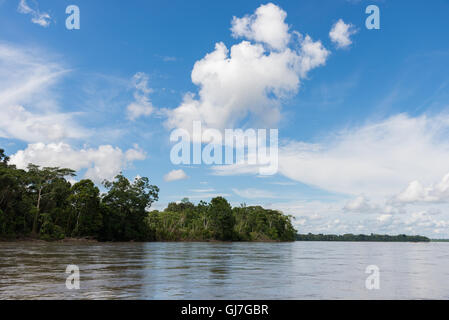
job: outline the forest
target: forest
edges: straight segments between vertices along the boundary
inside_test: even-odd
[[[416,235],[412,236],[403,234],[399,235],[383,235],[375,234],[365,235],[361,234],[357,235],[352,234],[336,235],[314,234],[308,233],[310,234],[299,234],[295,237],[297,241],[350,241],[359,242],[363,241],[376,242],[427,242],[432,241],[428,238],[423,236]]]
[[[78,238],[95,239],[101,241],[279,241],[294,241],[297,233],[291,222],[292,217],[275,210],[270,210],[257,206],[241,206],[232,208],[228,201],[222,197],[213,198],[209,203],[202,201],[195,205],[186,198],[178,203],[170,203],[164,211],[150,210],[152,204],[158,200],[159,188],[151,184],[148,178],[143,177],[130,181],[122,174],[117,175],[113,181],[104,181],[102,185],[103,191],[88,178],[72,184],[67,180],[75,175],[75,171],[67,168],[45,167],[30,164],[26,170],[19,169],[12,165],[2,149],[0,149],[0,240],[26,239],[59,240],[67,238]]]

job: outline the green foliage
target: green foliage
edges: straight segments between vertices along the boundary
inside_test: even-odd
[[[259,207],[240,207],[232,208],[225,198],[218,197],[213,199],[208,203],[201,201],[197,206],[185,199],[179,203],[170,203],[165,210],[161,212],[156,210],[150,212],[147,220],[155,241],[205,241],[215,240],[228,241],[232,240],[237,241],[294,241],[296,232],[291,223],[291,217],[284,215],[279,211],[269,210]]]
[[[59,240],[64,239],[65,235],[62,228],[58,225],[55,225],[52,218],[50,214],[44,213],[40,215],[40,217],[42,221],[40,232],[40,238],[44,240]]]
[[[75,175],[73,170],[65,168],[51,167],[46,167],[42,168],[32,164],[28,164],[26,177],[29,183],[28,186],[28,192],[34,200],[35,205],[37,209],[35,212],[32,229],[32,234],[37,234],[39,217],[40,212],[47,207],[59,207],[63,204],[60,202],[65,200],[67,194],[66,190],[70,189],[70,184],[64,179],[66,177]]]
[[[71,192],[68,201],[70,204],[70,211],[66,223],[73,228],[72,236],[77,237],[95,237],[101,231],[103,224],[103,217],[100,208],[100,191],[91,180],[84,179],[78,182],[71,187]]]
[[[215,239],[222,240],[226,241],[233,240],[234,233],[235,217],[233,214],[231,206],[225,198],[221,197],[216,197],[212,199],[208,209],[208,218],[210,222],[210,227]]]
[[[3,150],[0,148],[0,210],[2,214],[0,225],[0,237],[14,237],[29,232],[30,229],[29,224],[29,213],[32,206],[29,194],[27,192],[28,181],[26,171],[16,169],[15,166],[8,165],[8,157],[5,156]]]
[[[150,207],[153,202],[158,200],[159,187],[149,184],[148,178],[136,178],[132,184],[127,178],[120,174],[111,182],[106,180],[104,183],[105,188],[109,189],[108,193],[102,198],[105,232],[101,235],[104,240],[124,241],[135,240],[143,241],[151,238],[150,229],[146,221],[148,215],[146,209]]]
[[[236,219],[236,223],[235,230],[242,240],[251,241],[264,240],[294,241],[296,234],[296,232],[291,223],[292,216],[287,216],[276,210],[268,210],[258,206],[249,206],[251,207],[242,206],[240,207],[234,208]]]
[[[138,178],[131,182],[121,174],[117,175],[113,181],[107,181],[103,183],[106,191],[103,195],[91,180],[85,179],[72,185],[67,181],[68,177],[74,176],[74,170],[54,167],[41,167],[30,164],[26,170],[20,170],[8,163],[9,159],[0,148],[0,238],[35,237],[46,240],[58,240],[67,237],[85,237],[108,241],[209,241],[214,240],[229,241],[233,240],[250,241],[294,241],[296,232],[291,223],[291,217],[274,210],[267,210],[260,207],[244,207],[232,208],[226,199],[219,197],[213,198],[209,204],[201,200],[196,206],[185,197],[180,203],[170,203],[164,211],[149,211],[153,203],[158,200],[159,187],[150,184],[148,178]]]

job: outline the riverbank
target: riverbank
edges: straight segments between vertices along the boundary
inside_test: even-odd
[[[326,241],[349,242],[429,242],[432,240],[424,236],[416,235],[407,235],[403,234],[399,235],[385,235],[373,234],[367,235],[361,234],[357,235],[351,234],[338,235],[328,234],[310,234],[296,234],[296,241]]]
[[[416,235],[383,235],[373,234],[367,235],[361,234],[357,235],[351,234],[338,235],[328,234],[312,234],[297,234],[294,241],[286,241],[276,240],[265,238],[255,238],[251,240],[232,240],[226,241],[215,239],[169,239],[171,238],[163,239],[164,238],[150,241],[137,241],[133,240],[125,241],[117,241],[121,242],[170,242],[174,243],[178,242],[183,243],[242,243],[246,242],[263,243],[274,243],[300,241],[321,242],[449,242],[447,239],[430,239],[424,236]],[[0,238],[0,242],[40,242],[44,243],[48,242],[59,243],[99,243],[118,242],[116,241],[104,241],[96,239],[93,237],[69,237],[61,239],[43,239],[38,237],[26,236],[25,237],[11,238]]]
[[[34,237],[21,237],[19,238],[0,238],[0,242],[28,242],[45,243],[52,242],[59,243],[57,242],[64,243],[96,243],[101,242],[96,239],[90,238],[67,238],[56,240],[46,240]]]
[[[10,238],[8,239],[4,238],[0,238],[0,242],[17,242],[21,243],[23,242],[46,243],[108,243],[114,243],[115,241],[101,241],[96,239],[90,238],[67,238],[56,240],[46,240],[38,238],[28,237],[22,237],[20,238]],[[295,241],[264,240],[240,241],[225,241],[212,239],[206,240],[189,240],[169,240],[147,241],[136,241],[132,240],[128,241],[116,241],[121,243],[131,243],[135,242],[146,243],[155,243],[159,242],[168,243],[272,243],[293,242]]]

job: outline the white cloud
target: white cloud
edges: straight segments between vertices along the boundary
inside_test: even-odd
[[[241,189],[233,188],[232,191],[239,196],[243,198],[253,199],[270,198],[277,198],[276,195],[269,191],[251,188],[245,189]]]
[[[211,188],[207,188],[209,189],[193,189],[189,190],[192,192],[199,193],[206,193],[215,192],[215,189]]]
[[[177,170],[173,170],[168,173],[164,176],[164,180],[168,182],[176,181],[179,180],[183,180],[188,178],[187,174],[181,169]]]
[[[30,14],[31,16],[31,21],[34,23],[39,25],[43,27],[47,27],[50,25],[51,21],[51,17],[48,13],[44,12],[41,13],[38,7],[37,1],[33,1],[33,4],[34,2],[36,8],[32,8],[27,4],[26,0],[20,0],[17,10],[21,13],[26,14]]]
[[[412,203],[420,201],[424,201],[428,200],[428,194],[427,190],[423,187],[419,181],[414,181],[409,184],[407,188],[395,197],[394,202],[401,203]]]
[[[263,206],[265,207],[277,210],[294,217],[293,221],[292,221],[295,226],[301,233],[308,232],[323,232],[327,231],[321,228],[326,228],[330,222],[341,216],[341,209],[343,205],[341,202],[331,202],[329,203],[320,201],[294,200],[293,201],[277,202],[265,205]],[[335,233],[335,230],[331,231]]]
[[[236,164],[226,165],[222,165],[212,166],[213,174],[221,176],[234,175],[249,175],[247,174],[255,175],[259,174],[259,170],[260,166],[256,165],[253,165],[237,163]]]
[[[449,141],[446,136],[449,131],[449,117],[444,114],[430,117],[426,116],[412,117],[405,114],[400,114],[381,121],[366,124],[362,126],[337,132],[314,144],[292,141],[281,147],[279,153],[279,172],[289,178],[333,192],[352,195],[366,194],[371,198],[385,198],[398,193],[410,180],[417,180],[429,183],[438,179],[449,171],[449,164],[446,160],[449,156]]]
[[[343,209],[345,211],[351,212],[364,213],[379,212],[379,208],[376,206],[371,204],[369,200],[364,195],[356,197],[356,198],[351,200],[346,203]]]
[[[96,182],[101,182],[105,179],[111,179],[131,163],[136,160],[141,160],[145,159],[145,153],[135,145],[133,149],[130,149],[124,152],[119,148],[108,145],[102,145],[97,148],[93,148],[73,149],[70,145],[63,143],[53,143],[47,144],[41,143],[29,144],[26,149],[17,152],[11,156],[11,163],[16,165],[19,168],[25,169],[29,163],[31,163],[42,166],[54,166],[70,168],[77,171],[86,169],[85,177],[91,179]]]
[[[413,181],[407,186],[408,187],[392,199],[392,204],[404,204],[425,202],[430,203],[449,202],[449,174],[446,174],[438,183],[425,187],[418,181]]]
[[[391,220],[392,216],[391,214],[383,214],[379,216],[378,215],[377,219],[379,222],[384,223],[385,223]]]
[[[135,100],[127,106],[127,116],[129,120],[134,120],[142,116],[147,116],[153,113],[154,108],[149,98],[149,95],[152,91],[152,89],[148,87],[148,75],[142,72],[137,72],[133,77],[133,86],[135,87],[134,98]]]
[[[447,229],[449,226],[449,216],[442,213],[447,212],[449,207],[441,209],[422,209],[414,208],[408,211],[398,212],[389,212],[387,207],[382,208],[378,215],[367,214],[352,215],[343,215],[342,209],[343,205],[342,201],[304,201],[299,201],[279,202],[271,204],[268,207],[279,210],[294,217],[293,223],[300,233],[331,233],[336,234],[353,233],[406,234],[417,234],[426,235],[430,237],[445,237],[449,236]]]
[[[59,63],[46,60],[41,57],[49,55],[45,52],[34,49],[25,49],[1,43],[0,48],[0,105],[9,105],[22,104],[36,101],[43,107],[51,107],[54,102],[49,96],[48,91],[49,87],[57,82],[68,71]]]
[[[254,17],[234,18],[232,29],[235,35],[243,36],[256,42],[243,41],[233,46],[229,49],[222,42],[215,44],[215,50],[196,62],[192,71],[192,82],[200,88],[198,96],[190,93],[186,95],[180,106],[172,110],[166,110],[168,118],[166,126],[170,128],[183,128],[191,131],[193,121],[197,120],[202,121],[204,127],[220,129],[236,127],[240,121],[247,119],[262,125],[272,126],[278,123],[281,117],[280,109],[282,100],[296,93],[302,80],[307,74],[312,69],[325,64],[329,52],[323,46],[320,41],[314,41],[308,36],[299,36],[299,49],[292,49],[286,46],[292,33],[288,34],[288,27],[284,22],[285,12],[272,4],[258,8]],[[269,25],[276,26],[274,30],[269,30],[260,26],[261,21],[269,20]]]
[[[306,35],[304,39],[301,42],[301,50],[298,57],[299,65],[298,72],[301,77],[306,77],[308,72],[313,69],[317,67],[325,65],[326,60],[330,53],[322,44],[321,41],[313,41],[310,36]]]
[[[435,219],[435,213],[427,210],[422,211],[414,212],[407,216],[402,223],[404,226],[409,227],[415,230],[427,230],[431,232],[441,228],[445,228],[449,227],[449,221],[447,220]],[[447,230],[446,233],[447,235]],[[435,232],[438,233],[440,232]]]
[[[89,130],[79,127],[73,123],[72,119],[75,114],[65,113],[46,113],[42,114],[29,112],[23,106],[17,105],[10,106],[1,106],[0,115],[0,137],[5,138],[14,138],[29,142],[52,141],[59,141],[65,139],[74,139],[85,138],[90,134]]]
[[[268,3],[268,4],[260,6],[253,15],[246,15],[241,18],[233,17],[231,30],[234,38],[241,37],[266,44],[272,48],[279,50],[281,50],[285,48],[290,40],[290,35],[288,31],[289,27],[284,21],[287,15],[282,9],[272,3]]]
[[[347,24],[341,19],[339,19],[333,26],[329,34],[331,41],[335,43],[338,49],[339,48],[345,48],[349,47],[352,43],[350,37],[356,33],[355,27],[351,24]]]
[[[225,193],[219,193],[213,192],[211,193],[196,193],[188,195],[183,195],[171,196],[170,198],[174,199],[178,199],[187,198],[190,200],[201,200],[206,201],[209,199],[211,199],[217,197],[228,197],[232,195]]]
[[[75,124],[73,120],[77,113],[63,113],[59,111],[54,92],[50,89],[68,71],[58,63],[48,61],[40,57],[45,54],[37,50],[29,50],[21,49],[4,44],[0,44],[0,137],[18,139],[28,142],[52,142],[67,139],[85,138],[90,134],[89,130],[84,129]]]
[[[133,144],[133,148],[129,149],[125,152],[125,157],[126,161],[130,162],[138,160],[145,160],[146,158],[146,153],[137,145],[139,144]]]

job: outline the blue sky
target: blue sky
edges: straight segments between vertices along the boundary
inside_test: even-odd
[[[222,194],[233,203],[259,204],[279,209],[296,217],[295,224],[300,232],[346,233],[419,233],[434,237],[449,237],[449,145],[448,141],[449,69],[449,3],[445,1],[286,1],[267,2],[243,1],[150,1],[112,2],[100,1],[0,0],[0,144],[19,167],[29,162],[73,167],[79,171],[78,180],[85,176],[100,181],[122,171],[131,179],[137,175],[146,176],[162,189],[156,208],[162,208],[169,202],[188,197],[194,202]],[[208,128],[277,128],[279,132],[279,174],[266,177],[244,171],[203,165],[179,166],[170,162],[170,131],[192,120],[180,111],[186,105],[193,107]],[[286,60],[262,62],[254,57],[234,71],[205,55],[222,52],[214,47],[221,42],[230,52],[225,59],[240,62],[231,49],[264,50],[262,56],[281,53]],[[380,30],[367,30],[365,8],[372,3],[380,8]],[[80,7],[80,30],[66,30],[66,7],[72,4]],[[347,29],[349,44],[330,39],[330,32],[340,20]],[[246,24],[247,29],[238,29],[233,21],[257,21],[263,12],[274,19],[261,21],[262,29]],[[305,46],[307,35],[314,47],[309,53]],[[305,56],[315,61],[305,68]],[[170,171],[178,180],[167,182]],[[185,95],[193,94],[193,102],[187,102]],[[210,80],[215,71],[221,81]],[[133,103],[139,112],[131,114]],[[275,90],[266,96],[257,93]],[[272,74],[263,71],[274,66]]]

